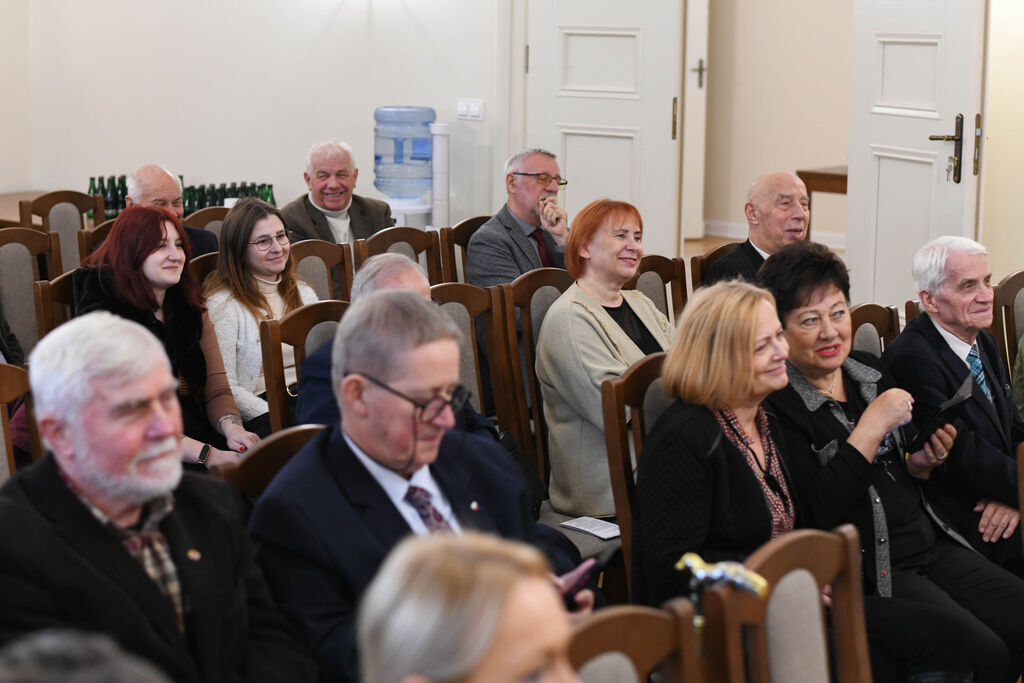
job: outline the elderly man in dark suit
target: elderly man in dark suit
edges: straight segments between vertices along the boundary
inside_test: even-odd
[[[338,328],[333,348],[332,377],[342,421],[318,435],[288,462],[258,501],[249,527],[258,560],[279,603],[313,651],[325,681],[357,681],[358,671],[354,630],[357,602],[392,547],[405,535],[482,530],[517,540],[535,541],[537,531],[530,514],[525,488],[512,463],[494,440],[451,429],[468,395],[458,384],[459,328],[441,310],[412,291],[389,290],[372,293],[349,307]],[[569,569],[571,562],[554,563],[558,570]]]
[[[351,147],[343,142],[329,140],[313,145],[307,155],[306,169],[303,176],[309,190],[307,194],[296,198],[281,210],[287,228],[296,234],[295,240],[317,239],[339,243],[352,242],[357,239],[364,239],[381,230],[394,225],[389,206],[386,202],[353,194],[359,173]]]
[[[156,165],[144,165],[127,177],[127,187],[126,206],[149,206],[162,207],[172,211],[182,222],[184,215],[181,182],[179,178],[163,167]],[[204,229],[184,226],[186,234],[192,248],[192,258],[218,251],[217,235]]]
[[[559,167],[554,154],[542,149],[527,149],[509,158],[504,166],[507,201],[504,207],[473,234],[467,249],[467,282],[482,288],[512,281],[524,273],[544,266],[564,268],[564,247],[568,233],[567,212],[557,203],[559,191],[567,183],[560,175]]]
[[[1008,562],[1018,572],[1022,545],[1014,532],[1019,523],[1016,448],[1024,439],[1024,420],[1015,408],[994,337],[985,330],[993,320],[993,291],[986,249],[981,245],[965,237],[943,236],[923,246],[914,257],[913,272],[923,313],[908,322],[906,328],[884,352],[882,359],[900,386],[914,395],[914,421],[927,420],[942,402],[952,395],[970,373],[975,379],[972,396],[960,409],[954,424],[958,435],[944,465],[935,469],[923,487],[926,497],[946,515],[974,547],[998,563]]]
[[[0,643],[43,628],[68,628],[110,634],[124,649],[154,663],[176,681],[313,681],[314,666],[271,601],[244,534],[240,497],[226,484],[206,476],[181,473],[180,446],[182,427],[176,381],[161,343],[142,326],[104,311],[82,316],[55,329],[36,346],[30,358],[30,378],[40,430],[52,452],[0,488]]]
[[[748,225],[748,239],[731,252],[712,264],[702,278],[702,284],[709,285],[722,280],[738,278],[751,282],[755,281],[757,272],[766,259],[784,246],[805,239],[809,217],[809,197],[804,183],[793,174],[783,171],[762,174],[750,185],[744,210]]]

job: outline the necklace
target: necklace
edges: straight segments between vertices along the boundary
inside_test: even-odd
[[[835,400],[836,398],[835,393],[837,378],[841,372],[841,371],[834,372],[829,390],[819,389],[819,392],[823,394],[829,398]]]

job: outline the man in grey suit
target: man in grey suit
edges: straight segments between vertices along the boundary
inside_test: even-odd
[[[328,140],[313,145],[308,152],[304,176],[309,192],[286,205],[281,211],[287,228],[295,234],[295,240],[316,239],[339,243],[352,242],[356,239],[365,239],[380,230],[395,225],[388,203],[379,200],[354,195],[358,173],[351,147],[343,142]]]
[[[567,184],[561,177],[555,154],[535,147],[514,155],[505,163],[505,181],[508,198],[504,207],[476,231],[469,242],[467,256],[467,282],[482,288],[509,282],[528,271],[545,266],[564,268],[564,247],[568,232],[566,212],[557,203],[558,191]]]

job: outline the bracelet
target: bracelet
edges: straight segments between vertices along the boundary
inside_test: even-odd
[[[204,444],[198,456],[197,463],[202,466],[205,466],[210,452],[213,447],[209,444]]]

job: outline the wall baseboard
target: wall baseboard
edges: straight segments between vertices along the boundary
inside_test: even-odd
[[[705,235],[741,240],[746,240],[748,232],[747,224],[724,221],[710,220],[705,222]],[[822,231],[816,229],[812,231],[812,239],[836,251],[845,251],[845,233]]]

